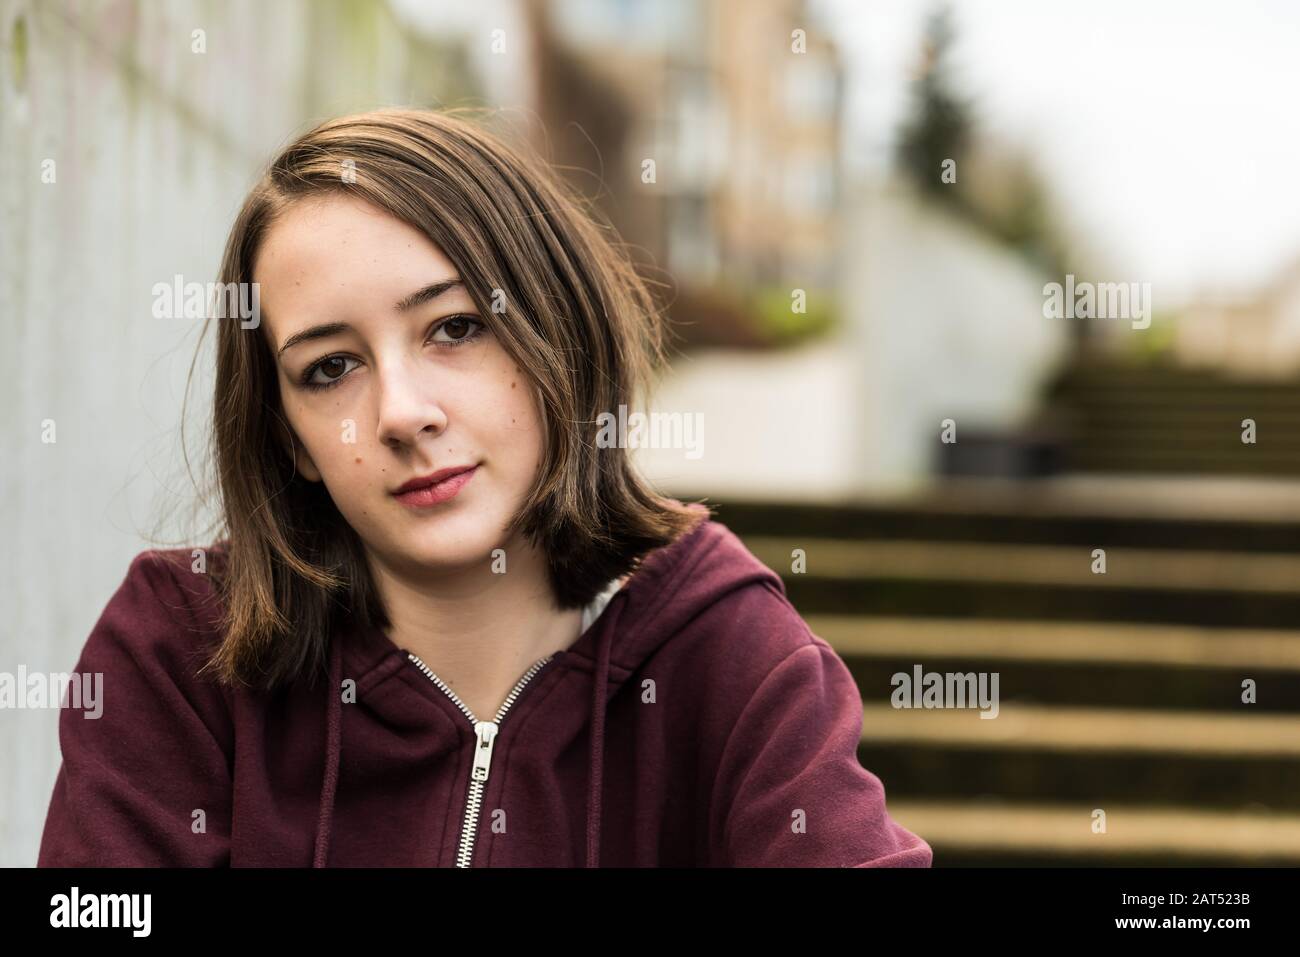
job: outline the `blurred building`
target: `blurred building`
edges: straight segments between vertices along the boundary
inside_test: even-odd
[[[657,277],[678,287],[677,305],[711,342],[743,344],[746,316],[737,296],[767,286],[828,292],[835,284],[835,225],[840,186],[840,137],[843,79],[838,53],[827,36],[812,23],[803,0],[691,2],[687,0],[556,0],[530,0],[528,17],[536,44],[536,108],[548,140],[541,145],[591,195],[596,195],[644,265],[670,273]]]
[[[1248,295],[1206,295],[1179,315],[1174,340],[1174,352],[1180,363],[1200,368],[1213,368],[1241,377],[1267,378],[1292,376],[1300,371],[1300,262],[1299,258],[1262,289]]]

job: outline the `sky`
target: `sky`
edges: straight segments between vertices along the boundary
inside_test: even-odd
[[[1124,279],[1153,282],[1169,306],[1201,294],[1246,293],[1300,259],[1300,48],[1300,4],[1273,0],[958,0],[952,7],[957,32],[952,63],[962,91],[976,101],[980,126],[996,135],[1025,144],[1034,155],[1073,227]],[[880,170],[887,162],[894,132],[908,105],[908,86],[925,17],[934,5],[926,0],[813,0],[814,9],[841,49],[847,76],[848,161],[853,169]]]

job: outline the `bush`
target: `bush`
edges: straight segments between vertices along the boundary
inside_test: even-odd
[[[761,337],[774,346],[784,346],[818,337],[828,332],[834,325],[834,310],[829,294],[819,290],[806,290],[803,312],[794,312],[792,291],[784,288],[768,287],[754,292],[749,299],[752,314]]]

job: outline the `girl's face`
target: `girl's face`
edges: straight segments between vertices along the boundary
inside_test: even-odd
[[[254,265],[266,331],[278,367],[281,401],[297,440],[297,469],[308,480],[323,481],[336,506],[381,564],[410,575],[478,565],[487,570],[509,520],[521,506],[540,465],[543,441],[539,408],[533,388],[484,323],[469,294],[458,284],[456,268],[423,233],[360,199],[337,195],[294,203],[268,230]],[[393,493],[409,480],[463,465],[477,467],[469,481],[450,500],[420,507],[402,503]]]

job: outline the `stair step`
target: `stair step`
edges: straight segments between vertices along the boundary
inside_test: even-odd
[[[1300,621],[1300,559],[1293,555],[1233,552],[1181,552],[1107,547],[1108,574],[1091,573],[1091,548],[954,542],[772,538],[754,536],[743,540],[756,557],[782,576],[789,599],[802,614],[912,615],[918,617],[1010,618],[1020,620],[1120,621],[1259,628],[1288,628]],[[790,574],[794,548],[805,550],[808,572]]]
[[[1219,712],[1171,712],[1155,710],[1036,707],[1004,701],[996,718],[982,718],[976,709],[934,709],[894,708],[891,704],[865,703],[862,740],[870,744],[880,743],[990,748],[998,750],[1023,749],[1075,752],[1178,754],[1201,756],[1300,758],[1300,716],[1260,714],[1226,714]]]
[[[962,863],[1024,863],[1025,856],[1057,864],[1115,863],[1189,865],[1300,864],[1300,815],[1196,810],[1180,806],[1158,807],[1119,805],[1106,807],[1106,833],[1092,833],[1092,805],[1025,804],[900,800],[888,800],[890,816],[928,842],[935,851],[935,865]]]
[[[1072,623],[1010,620],[922,619],[897,617],[812,614],[805,617],[812,631],[832,645],[843,658],[870,657],[954,658],[1072,664],[1146,665],[1180,669],[1193,668],[1263,669],[1300,672],[1300,630],[1224,629],[1185,626]]]
[[[1191,475],[1289,478],[1300,475],[1300,462],[1255,456],[1248,458],[1234,456],[1222,457],[1191,457],[1179,454],[1162,457],[1147,456],[1144,452],[1094,454],[1068,452],[1064,460],[1065,466],[1077,474],[1110,474],[1143,470],[1146,474],[1183,478]]]
[[[857,754],[861,763],[888,784],[891,794],[908,799],[954,800],[987,796],[1023,801],[1152,804],[1191,803],[1201,807],[1240,809],[1246,806],[1300,812],[1300,716],[1123,709],[1040,707],[1002,698],[998,717],[981,719],[979,709],[895,709],[887,703],[864,702],[864,725]]]
[[[1169,551],[1110,546],[1105,541],[1095,543],[1106,550],[1107,573],[1093,575],[1091,549],[1084,546],[1068,547],[983,543],[882,540],[803,539],[748,536],[743,541],[755,556],[779,573],[791,577],[792,550],[801,548],[807,556],[807,575],[843,579],[901,578],[950,581],[1009,582],[1093,587],[1099,589],[1145,587],[1194,590],[1296,593],[1300,582],[1300,556],[1204,551]]]
[[[1119,477],[1084,475],[1027,481],[949,477],[927,492],[841,504],[791,501],[732,501],[713,504],[717,519],[740,536],[970,542],[1094,546],[1099,542],[1139,548],[1291,554],[1300,552],[1300,483],[1295,480],[1229,477]],[[681,493],[682,500],[700,500],[708,497]]]
[[[1240,712],[1244,678],[1255,681],[1256,703],[1249,706],[1252,713],[1300,713],[1300,632],[1097,624],[1002,620],[920,619],[858,616],[810,615],[806,619],[813,632],[826,640],[847,663],[865,702],[887,702],[894,690],[893,675],[911,674],[915,665],[940,672],[998,671],[1000,699],[1022,704],[1147,710],[1156,707],[1187,711]]]
[[[1149,392],[1139,393],[1098,391],[1094,393],[1072,396],[1069,411],[1071,415],[1102,413],[1141,419],[1162,416],[1177,418],[1211,414],[1222,416],[1236,415],[1238,419],[1248,417],[1261,421],[1292,421],[1300,417],[1297,410],[1300,394],[1265,396],[1211,393]]]

